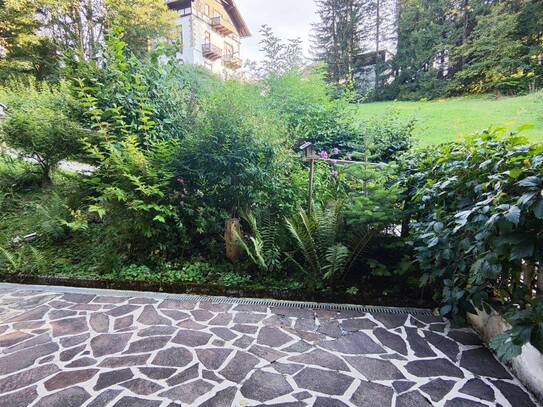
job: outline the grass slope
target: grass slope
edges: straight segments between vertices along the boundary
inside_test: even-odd
[[[360,106],[360,117],[364,119],[377,118],[395,111],[402,117],[416,119],[415,135],[421,145],[428,145],[457,140],[476,131],[482,130],[489,127],[503,127],[509,130],[513,130],[525,124],[531,124],[535,127],[522,132],[531,140],[543,142],[543,91],[526,96],[497,98],[489,96],[483,97],[463,97],[437,100],[433,101],[405,102],[381,102],[364,104]]]

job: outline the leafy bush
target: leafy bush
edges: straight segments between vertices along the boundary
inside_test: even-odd
[[[302,140],[314,142],[319,149],[331,149],[335,147],[343,148],[356,141],[360,141],[360,134],[353,125],[353,113],[354,107],[350,104],[348,99],[332,99],[330,95],[331,91],[320,76],[316,74],[305,77],[298,73],[293,71],[281,76],[271,76],[264,82],[262,91],[267,108],[280,118],[285,127],[285,131],[291,143]]]
[[[462,142],[449,144],[420,153],[414,161],[410,161],[408,182],[413,218],[411,233],[416,253],[416,262],[423,272],[422,284],[442,287],[436,294],[442,304],[441,313],[460,319],[474,308],[496,299],[507,309],[520,310],[521,317],[532,308],[531,304],[536,282],[536,273],[543,258],[543,244],[541,232],[543,228],[543,145],[529,145],[527,140],[517,135],[500,136],[499,131],[486,131]],[[516,335],[506,348],[499,346],[500,356],[515,354],[509,347],[517,347],[528,341],[543,351],[541,323],[520,336]]]
[[[335,287],[344,275],[366,248],[374,235],[374,231],[363,226],[349,237],[342,233],[342,206],[336,203],[324,209],[316,208],[309,214],[302,208],[298,215],[286,221],[288,229],[297,246],[298,253],[292,254],[289,257],[311,288],[322,288],[323,283],[331,287]]]
[[[70,100],[65,94],[67,88],[63,87],[58,89],[40,85],[41,86],[31,84],[27,87],[16,83],[6,92],[9,105],[8,115],[1,121],[0,141],[17,150],[25,157],[34,160],[41,170],[44,182],[51,183],[51,172],[61,160],[72,157],[81,150],[81,143],[82,131],[79,124],[70,117]]]

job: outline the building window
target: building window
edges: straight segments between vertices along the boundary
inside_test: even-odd
[[[208,17],[210,16],[210,8],[209,4],[204,4],[204,15]]]
[[[207,31],[205,32],[205,36],[204,43],[206,44],[210,44],[211,42],[211,36],[209,31]]]
[[[206,61],[205,61],[204,65],[206,69],[210,70],[211,72],[213,67],[213,66],[210,62]]]

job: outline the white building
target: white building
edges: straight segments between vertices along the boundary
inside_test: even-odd
[[[182,37],[182,60],[186,63],[199,65],[203,66],[225,78],[233,76],[237,70],[241,68],[242,64],[240,49],[240,39],[251,35],[249,30],[234,1],[235,0],[166,0],[170,9],[175,10],[179,13],[178,23]]]

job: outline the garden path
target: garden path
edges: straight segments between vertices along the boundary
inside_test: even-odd
[[[499,363],[470,329],[452,329],[448,322],[426,312],[377,309],[367,312],[356,310],[335,311],[327,309],[230,303],[197,298],[172,299],[163,294],[128,293],[102,290],[84,290],[0,284],[0,407],[59,406],[65,407],[128,406],[211,406],[215,407],[268,405],[283,406],[447,406],[536,406],[535,402],[508,370]]]

